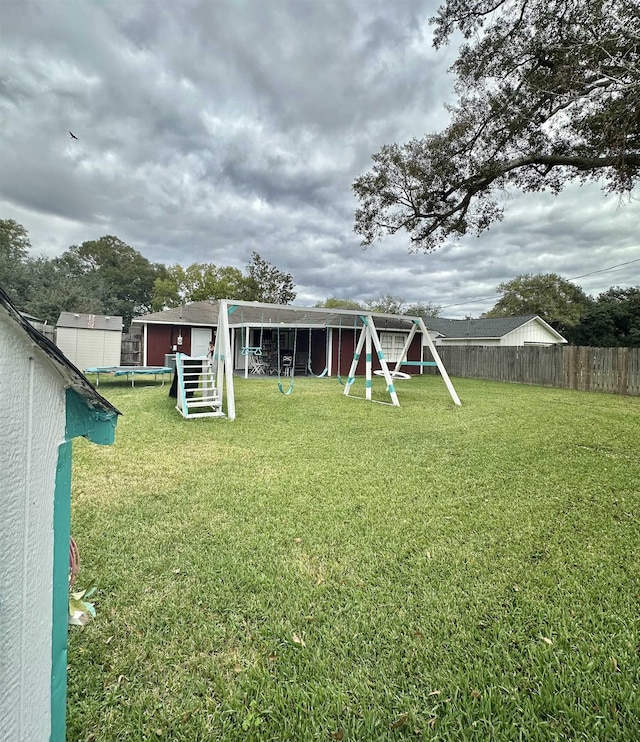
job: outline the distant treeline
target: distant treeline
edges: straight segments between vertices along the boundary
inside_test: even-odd
[[[0,220],[0,284],[20,310],[53,325],[63,311],[123,316],[126,329],[134,316],[208,298],[229,298],[287,304],[296,298],[292,276],[276,268],[254,251],[245,272],[231,266],[218,267],[209,263],[195,263],[185,268],[179,265],[167,266],[160,263],[152,263],[139,252],[115,236],[108,235],[70,247],[56,258],[32,257],[30,240],[26,228],[13,220]]]

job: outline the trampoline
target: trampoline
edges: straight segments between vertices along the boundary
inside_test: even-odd
[[[169,367],[149,366],[151,367],[141,366],[111,366],[109,367],[94,367],[84,368],[83,374],[96,374],[96,388],[99,384],[100,374],[108,374],[115,377],[120,376],[126,376],[128,380],[131,377],[131,386],[135,387],[135,375],[154,375],[154,382],[159,374],[162,379],[162,386],[165,382],[165,375],[173,373],[173,369]]]

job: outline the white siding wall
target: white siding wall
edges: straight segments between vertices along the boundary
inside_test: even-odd
[[[57,327],[56,344],[69,360],[82,371],[87,367],[104,366],[120,366],[121,346],[121,332],[90,329],[82,329]]]
[[[2,444],[0,450],[0,739],[15,742],[44,742],[49,739],[51,719],[51,642],[52,620],[53,510],[58,447],[65,438],[65,393],[62,381],[41,353],[6,315],[0,313],[0,406],[3,416]]]
[[[434,345],[440,345],[440,336],[434,331],[428,330],[428,333]],[[428,343],[425,337],[422,337],[422,348],[428,348]]]
[[[549,331],[536,321],[527,323],[527,324],[516,329],[507,335],[501,338],[501,345],[514,346],[522,346],[526,343],[538,343],[542,344],[557,343],[558,341]]]
[[[465,340],[461,339],[451,339],[453,340],[445,339],[441,340],[438,344],[443,346],[462,345],[469,345],[496,346],[500,344],[500,341],[495,339],[476,339]]]

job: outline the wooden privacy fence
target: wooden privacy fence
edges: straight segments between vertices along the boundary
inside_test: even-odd
[[[123,333],[121,344],[121,365],[125,366],[132,365],[142,365],[142,334],[138,333]]]
[[[640,395],[640,348],[603,348],[571,346],[534,347],[528,346],[438,346],[438,351],[449,374],[453,376],[542,385],[554,387],[632,395]]]
[[[56,339],[56,335],[55,326],[35,321],[32,321],[31,323],[33,327],[46,337],[52,342],[55,343]]]

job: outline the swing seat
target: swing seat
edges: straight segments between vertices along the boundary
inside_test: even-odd
[[[412,378],[409,374],[399,371],[389,370],[389,376],[393,379],[398,379],[409,380]],[[384,376],[384,371],[380,369],[381,370],[374,370],[373,373],[378,376]]]
[[[315,374],[312,368],[310,362],[307,367],[307,370],[309,374],[317,378],[323,378],[327,375],[328,371],[328,367],[325,367],[323,371],[319,374]]]
[[[282,382],[278,381],[278,388],[281,393],[286,396],[291,395],[292,392],[294,387],[294,381],[292,377],[288,390],[284,389]]]

